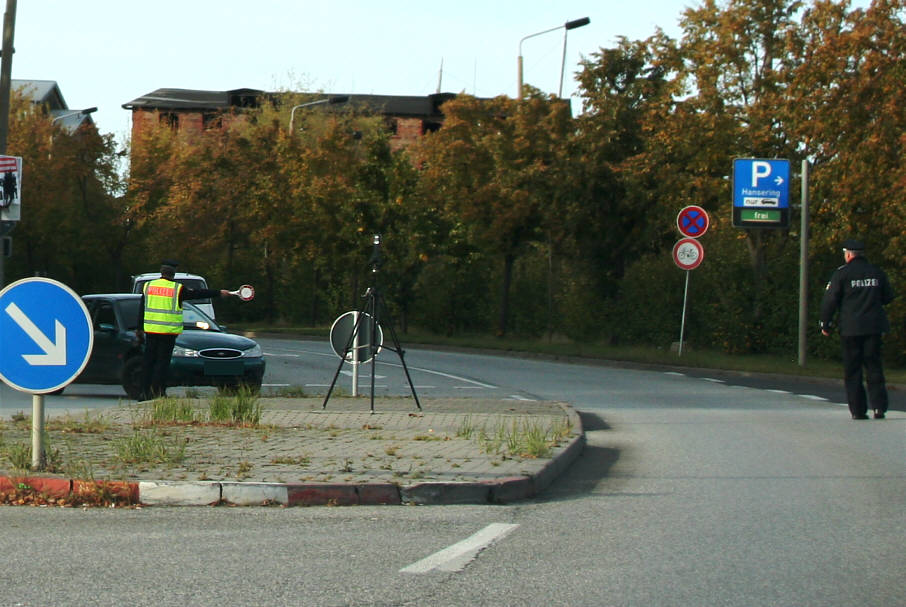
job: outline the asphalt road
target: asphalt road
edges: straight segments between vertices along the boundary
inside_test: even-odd
[[[814,390],[788,390],[770,382],[760,388],[684,373],[411,349],[405,357],[420,395],[566,400],[581,410],[589,442],[583,457],[539,499],[508,506],[305,508],[148,508],[137,510],[0,509],[0,551],[16,557],[3,560],[0,605],[237,604],[300,605],[814,605],[833,606],[906,604],[903,576],[906,553],[906,415],[895,411],[884,421],[853,422],[838,396],[818,401]],[[323,343],[262,340],[269,357],[266,384],[303,384],[314,394],[328,383],[338,363]],[[409,390],[394,353],[376,367],[376,392],[405,393]],[[85,399],[74,390],[59,398],[74,408]]]

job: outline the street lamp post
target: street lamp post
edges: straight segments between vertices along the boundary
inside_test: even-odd
[[[305,103],[292,107],[291,112],[291,118],[289,124],[289,132],[293,133],[294,118],[296,110],[302,108],[324,104],[335,104],[347,102],[349,98],[348,96],[335,96],[327,98]]]
[[[63,114],[52,119],[51,125],[53,125],[60,120],[73,116],[77,115],[82,117],[87,116],[97,111],[98,107],[92,107],[86,109],[78,110]]]
[[[567,31],[584,26],[590,23],[590,18],[585,17],[580,19],[569,21],[562,25],[542,31],[523,37],[519,43],[518,66],[518,83],[517,100],[523,99],[523,66],[522,43],[529,38],[552,32],[563,28],[564,32],[563,55],[560,79],[560,88],[558,92],[558,97],[562,97],[562,89],[565,66]]]

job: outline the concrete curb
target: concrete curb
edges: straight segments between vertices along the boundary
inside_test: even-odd
[[[385,482],[360,484],[350,483],[314,483],[292,484],[264,482],[220,481],[145,481],[131,482],[74,480],[48,477],[0,477],[0,491],[9,491],[26,486],[48,497],[65,498],[73,494],[103,491],[128,499],[131,503],[152,506],[210,506],[222,504],[240,506],[393,505],[505,504],[534,497],[545,489],[568,468],[584,449],[585,435],[579,415],[573,408],[561,404],[576,435],[539,471],[531,475],[506,477],[488,481],[468,482],[426,482],[403,486]]]

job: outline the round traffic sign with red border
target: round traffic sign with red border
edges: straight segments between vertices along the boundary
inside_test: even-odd
[[[707,212],[700,206],[691,205],[685,207],[678,213],[677,220],[677,226],[679,230],[684,236],[692,238],[697,238],[703,235],[707,231],[710,222]]]
[[[685,238],[678,241],[673,248],[673,259],[677,266],[685,270],[691,270],[696,268],[700,265],[704,258],[704,251],[702,245],[695,238]]]

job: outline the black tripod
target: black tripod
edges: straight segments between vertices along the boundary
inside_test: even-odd
[[[404,353],[397,336],[392,318],[387,310],[383,296],[378,287],[378,270],[381,264],[380,246],[381,242],[381,235],[374,235],[374,251],[370,260],[372,283],[363,296],[365,302],[358,314],[342,353],[341,359],[323,402],[322,409],[326,409],[327,403],[343,366],[353,349],[356,338],[363,327],[363,319],[369,319],[364,326],[368,331],[365,362],[372,360],[370,402],[371,413],[374,413],[375,375],[377,355],[383,348],[377,341],[382,318],[386,318],[393,347],[389,349],[397,353],[417,407],[421,411],[421,407],[404,358]]]

